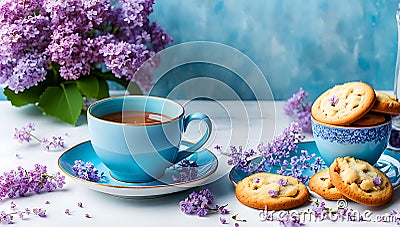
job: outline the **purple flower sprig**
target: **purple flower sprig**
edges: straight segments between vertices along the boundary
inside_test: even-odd
[[[309,176],[303,173],[308,169],[317,172],[324,164],[321,158],[315,157],[315,153],[310,155],[306,150],[297,151],[297,143],[304,139],[301,128],[297,122],[292,122],[281,134],[274,138],[267,144],[260,143],[258,146],[256,152],[254,149],[244,150],[240,145],[238,150],[235,146],[231,146],[231,153],[229,155],[228,165],[233,165],[235,169],[239,169],[245,172],[249,173],[264,172],[269,171],[273,168],[277,169],[277,173],[282,175],[295,177],[305,183],[309,180]],[[252,161],[255,157],[259,157],[259,162]]]
[[[198,174],[198,165],[196,161],[190,161],[186,159],[184,159],[178,163],[178,167],[174,169],[176,170],[179,175],[180,176],[172,175],[173,182],[187,182],[197,178]]]
[[[2,175],[0,175],[0,200],[7,198],[13,198],[19,196],[24,196],[29,193],[39,193],[43,191],[50,192],[62,188],[65,183],[65,176],[63,176],[58,172],[50,175],[47,171],[47,167],[39,164],[35,164],[34,169],[30,170],[29,171],[20,166],[15,170],[11,170],[10,172],[6,172]]]
[[[15,204],[12,200],[10,208],[13,211],[9,213],[8,213],[4,211],[0,211],[0,223],[3,224],[14,224],[14,215],[17,215],[20,219],[24,219],[27,215],[36,215],[43,218],[46,217],[46,210],[45,210],[41,208],[33,208],[32,210],[28,208],[26,208],[23,210],[17,210]]]
[[[305,100],[308,96],[307,92],[306,92],[300,87],[297,93],[294,93],[291,98],[290,98],[285,102],[284,107],[284,113],[289,116],[291,116],[295,115],[296,117],[295,121],[299,123],[300,126],[304,132],[311,132],[311,112],[312,102],[305,103]]]
[[[40,139],[33,134],[32,132],[36,130],[35,125],[33,122],[28,122],[27,125],[20,129],[16,128],[15,129],[14,135],[14,139],[20,142],[21,143],[26,142],[28,143],[32,141],[32,139],[33,139],[39,142],[45,150],[49,151],[50,150],[54,150],[62,148],[64,148],[64,140],[61,136],[57,137],[58,136],[53,136],[52,139],[47,138],[45,137],[42,139]]]
[[[229,210],[226,209],[227,205],[222,206],[216,205],[214,209],[210,206],[212,205],[214,201],[214,197],[210,189],[205,189],[203,190],[202,190],[198,193],[194,191],[190,193],[188,197],[181,201],[179,203],[181,211],[185,213],[186,214],[196,214],[200,217],[203,217],[211,213],[218,213],[223,215],[229,213]]]
[[[75,160],[74,165],[72,168],[74,172],[75,175],[79,178],[90,181],[94,182],[98,182],[103,179],[105,178],[104,172],[99,173],[98,169],[94,167],[94,165],[92,162],[88,161],[85,163],[84,161],[80,160]]]

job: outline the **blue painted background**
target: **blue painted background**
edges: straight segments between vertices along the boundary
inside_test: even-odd
[[[397,46],[397,35],[395,14],[398,1],[390,0],[337,0],[333,1],[319,0],[203,0],[157,0],[151,19],[157,21],[175,40],[174,44],[192,41],[214,41],[229,45],[244,53],[258,65],[268,81],[275,99],[286,99],[301,86],[308,92],[310,99],[314,99],[325,89],[335,84],[350,80],[363,80],[373,85],[376,89],[389,90],[393,89],[393,83]],[[199,65],[174,69],[167,78],[158,84],[158,94],[166,95],[175,87],[184,81],[199,75],[214,77],[232,87],[244,99],[255,98],[237,77],[228,71]],[[180,92],[180,98],[191,97],[191,93],[198,89],[213,91],[212,87],[208,89],[194,87]]]
[[[237,0],[157,0],[151,18],[161,24],[174,39],[176,44],[185,42],[203,40],[219,42],[232,46],[249,56],[260,68],[270,84],[275,99],[286,99],[301,86],[308,92],[310,99],[314,99],[325,89],[335,84],[350,80],[362,80],[368,82],[377,89],[392,90],[397,48],[397,32],[395,16],[398,1],[378,0],[373,1],[353,0],[337,0],[333,1],[317,0],[302,1],[298,0],[255,0],[249,1]],[[178,75],[169,77],[169,82],[164,84],[165,93],[181,81],[193,77],[192,72],[187,75],[181,71]],[[232,84],[240,92],[241,82],[232,81],[235,77],[228,72],[225,78],[228,84]],[[244,91],[242,97],[248,99],[252,97]],[[190,88],[186,93],[190,96]]]

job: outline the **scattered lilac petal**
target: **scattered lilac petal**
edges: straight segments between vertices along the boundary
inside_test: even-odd
[[[24,212],[18,211],[20,212],[17,212],[18,215],[20,219],[24,219]]]
[[[288,184],[287,180],[283,178],[279,179],[276,183],[280,186],[287,186]]]
[[[252,182],[255,183],[259,183],[261,179],[257,177],[256,177],[252,179]]]
[[[220,217],[220,220],[221,224],[228,224],[227,220],[225,219],[227,218]]]
[[[381,182],[382,184],[381,179],[378,175],[378,177],[372,178],[373,183],[377,186],[381,186]]]
[[[334,106],[332,107],[336,106],[339,100],[339,99],[336,95],[332,95],[334,96],[331,96],[328,100],[331,106]]]
[[[39,208],[34,208],[33,211],[33,213],[40,217],[44,218],[45,216],[46,218],[46,210]]]
[[[269,190],[268,193],[271,197],[277,197],[279,195],[279,191],[277,190]]]

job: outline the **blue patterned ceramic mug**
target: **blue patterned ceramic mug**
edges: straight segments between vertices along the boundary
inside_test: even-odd
[[[372,164],[376,163],[387,146],[389,140],[391,129],[391,119],[388,114],[386,121],[380,124],[372,126],[359,127],[353,126],[339,126],[326,124],[318,121],[312,118],[312,130],[316,145],[322,158],[328,166],[338,157],[342,157],[349,156],[364,160]]]
[[[197,151],[209,138],[212,128],[212,123],[207,115],[200,113],[193,113],[185,116],[184,107],[178,103],[168,99],[150,96],[122,96],[120,97],[112,97],[100,100],[94,103],[88,108],[87,115],[90,138],[93,147],[97,155],[109,169],[111,176],[121,181],[130,182],[148,182],[162,177],[165,169]],[[189,123],[195,120],[199,120],[206,122],[206,129],[204,134],[199,141],[183,151],[179,149],[183,135]]]

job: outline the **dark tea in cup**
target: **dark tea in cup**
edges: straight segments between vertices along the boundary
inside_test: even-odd
[[[163,123],[169,121],[171,118],[163,114],[151,112],[135,111],[124,111],[122,112],[117,112],[108,114],[101,117],[104,120],[120,123],[130,124],[137,125],[150,125]]]

